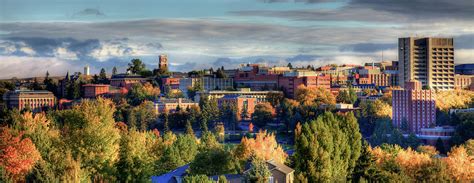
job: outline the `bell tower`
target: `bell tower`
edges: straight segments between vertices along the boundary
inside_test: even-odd
[[[161,54],[163,55],[159,55],[159,61],[158,66],[159,70],[166,71],[168,70],[168,62],[167,55]]]

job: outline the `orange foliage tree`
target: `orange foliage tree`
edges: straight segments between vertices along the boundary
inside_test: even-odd
[[[273,160],[280,163],[284,163],[288,156],[277,142],[276,137],[273,133],[269,133],[265,130],[260,130],[256,135],[255,139],[249,138],[244,137],[241,142],[236,149],[236,155],[239,159],[244,160],[248,160],[252,155],[252,154],[259,158],[266,160]]]
[[[23,132],[16,134],[10,129],[5,127],[0,129],[0,166],[2,166],[6,172],[7,176],[13,180],[18,181],[22,180],[27,173],[32,169],[37,161],[41,159],[40,153],[38,151],[35,146],[29,138],[23,138]]]
[[[446,163],[449,175],[457,182],[472,182],[474,179],[474,157],[473,155],[469,155],[465,147],[464,146],[461,146],[457,147],[453,147],[449,153],[448,152],[448,157],[444,159]]]
[[[295,93],[295,98],[300,104],[307,105],[316,105],[318,106],[322,104],[326,104],[331,105],[336,103],[336,99],[334,95],[328,90],[326,88],[320,87],[308,87],[303,85],[299,85]]]

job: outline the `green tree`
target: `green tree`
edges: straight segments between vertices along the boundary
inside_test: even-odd
[[[146,131],[157,119],[157,115],[155,114],[155,110],[153,102],[148,101],[144,101],[144,102],[137,106],[130,109],[129,108],[128,117],[128,125],[132,128],[136,128],[141,131]]]
[[[157,137],[151,132],[139,132],[133,128],[129,131],[122,132],[121,137],[120,144],[119,159],[116,165],[118,172],[117,177],[120,182],[146,182],[153,175],[157,172],[158,167],[154,164],[160,157],[162,151],[161,147],[162,147],[159,137]]]
[[[109,82],[109,78],[108,80],[106,72],[104,68],[103,67],[100,71],[99,75],[99,79],[100,83],[104,84],[108,84]]]
[[[73,109],[64,112],[61,117],[64,124],[64,129],[68,129],[64,137],[64,141],[71,150],[74,158],[81,160],[82,167],[89,172],[90,172],[93,177],[103,179],[111,178],[113,174],[114,165],[117,160],[119,147],[119,142],[120,138],[119,131],[115,126],[113,115],[115,111],[115,107],[112,101],[108,99],[99,98],[96,100],[85,100]]]
[[[117,73],[117,68],[114,66],[112,70],[112,75],[116,75]]]
[[[128,65],[127,71],[131,72],[133,74],[139,74],[141,71],[145,70],[146,66],[145,65],[140,59],[132,59],[130,63]]]
[[[194,175],[199,174],[204,174],[210,176],[214,175],[231,174],[236,173],[236,164],[230,151],[226,150],[221,145],[214,147],[206,148],[200,151],[196,156],[194,160],[190,165],[190,173]]]
[[[185,132],[186,134],[194,136],[194,132],[192,127],[191,122],[192,121],[188,120],[186,122],[186,127]]]
[[[436,148],[439,152],[444,154],[448,152],[447,151],[442,140],[440,139],[442,138],[438,138],[435,145]]]
[[[309,182],[332,181],[343,181],[347,178],[352,175],[352,171],[360,155],[361,147],[361,135],[358,130],[357,120],[352,116],[336,116],[331,113],[327,112],[313,121],[297,126],[295,137],[295,149],[294,160],[296,173],[306,178]]]
[[[362,143],[361,154],[359,158],[356,163],[353,174],[352,175],[352,181],[357,182],[363,182],[363,180],[366,180],[370,182],[374,181],[375,182],[380,181],[376,179],[379,176],[380,172],[377,168],[375,162],[375,158],[370,151],[370,147],[367,141],[364,140]]]
[[[178,135],[176,141],[172,145],[165,147],[164,153],[160,161],[159,166],[162,167],[161,173],[165,173],[169,171],[173,170],[177,168],[193,161],[198,151],[198,148],[195,137],[190,135]]]
[[[214,181],[205,175],[193,175],[195,176],[188,175],[183,178],[183,183],[213,183]]]
[[[255,110],[253,114],[252,115],[253,123],[260,127],[264,127],[267,123],[272,121],[273,120],[273,116],[272,114],[274,109],[273,108],[270,103],[260,103],[262,104],[258,104],[255,106]]]
[[[246,181],[246,182],[257,183],[264,183],[268,182],[272,174],[268,168],[267,164],[264,160],[254,157],[252,157],[251,166],[250,170],[249,170],[244,173],[244,177]]]

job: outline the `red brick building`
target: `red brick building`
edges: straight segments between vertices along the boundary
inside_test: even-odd
[[[147,82],[147,79],[142,77],[139,75],[138,75],[119,74],[116,75],[113,75],[111,79],[110,84],[112,86],[121,88],[122,87],[126,87],[124,88],[129,89],[134,85],[132,84],[140,83],[144,84],[143,83]]]
[[[408,124],[409,131],[414,133],[419,134],[422,128],[427,128],[435,124],[436,117],[435,104],[435,92],[432,90],[421,90],[421,83],[417,81],[410,81],[405,84],[405,90],[392,90],[392,109],[393,123],[395,127],[401,128],[404,122]]]
[[[309,87],[321,87],[325,88],[329,90],[331,87],[331,77],[328,75],[324,75],[302,76],[294,76],[284,75],[278,79],[278,83],[279,87],[283,89],[290,98],[294,97],[294,95],[298,86],[303,85]]]
[[[237,87],[241,87],[250,88],[253,90],[262,90],[266,88],[269,89],[276,89],[278,86],[278,79],[279,75],[260,72],[260,68],[261,66],[257,64],[248,64],[238,69],[234,77],[234,81],[237,86]]]
[[[173,78],[169,77],[171,78],[162,78],[162,85],[163,87],[168,86],[170,86],[171,89],[179,89],[180,83],[180,78]],[[164,88],[161,89],[164,91]]]
[[[255,110],[255,106],[257,105],[257,100],[258,99],[244,96],[229,95],[218,99],[218,105],[221,106],[222,106],[223,103],[227,102],[236,104],[238,114],[239,114],[240,117],[241,115],[245,108],[246,111],[247,109],[247,113],[249,117],[253,114]]]
[[[107,95],[109,93],[109,89],[110,85],[102,84],[85,84],[84,86],[83,84],[84,92],[84,98],[95,98],[99,96]]]

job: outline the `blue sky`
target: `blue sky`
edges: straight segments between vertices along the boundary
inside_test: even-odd
[[[114,65],[124,72],[127,62],[132,58],[140,58],[147,63],[149,68],[156,67],[158,54],[168,54],[172,63],[171,70],[186,71],[223,65],[228,68],[234,67],[243,62],[263,63],[269,65],[282,65],[289,61],[296,65],[306,65],[311,64],[317,66],[333,63],[358,63],[380,61],[383,53],[385,60],[397,60],[396,46],[398,37],[423,36],[454,37],[456,46],[456,63],[472,63],[474,44],[474,6],[471,0],[331,0],[136,0],[132,1],[118,0],[40,0],[0,0],[0,78],[5,78],[43,75],[47,70],[54,75],[62,75],[66,72],[81,71],[85,65],[90,65],[93,73],[103,68],[109,71]]]

